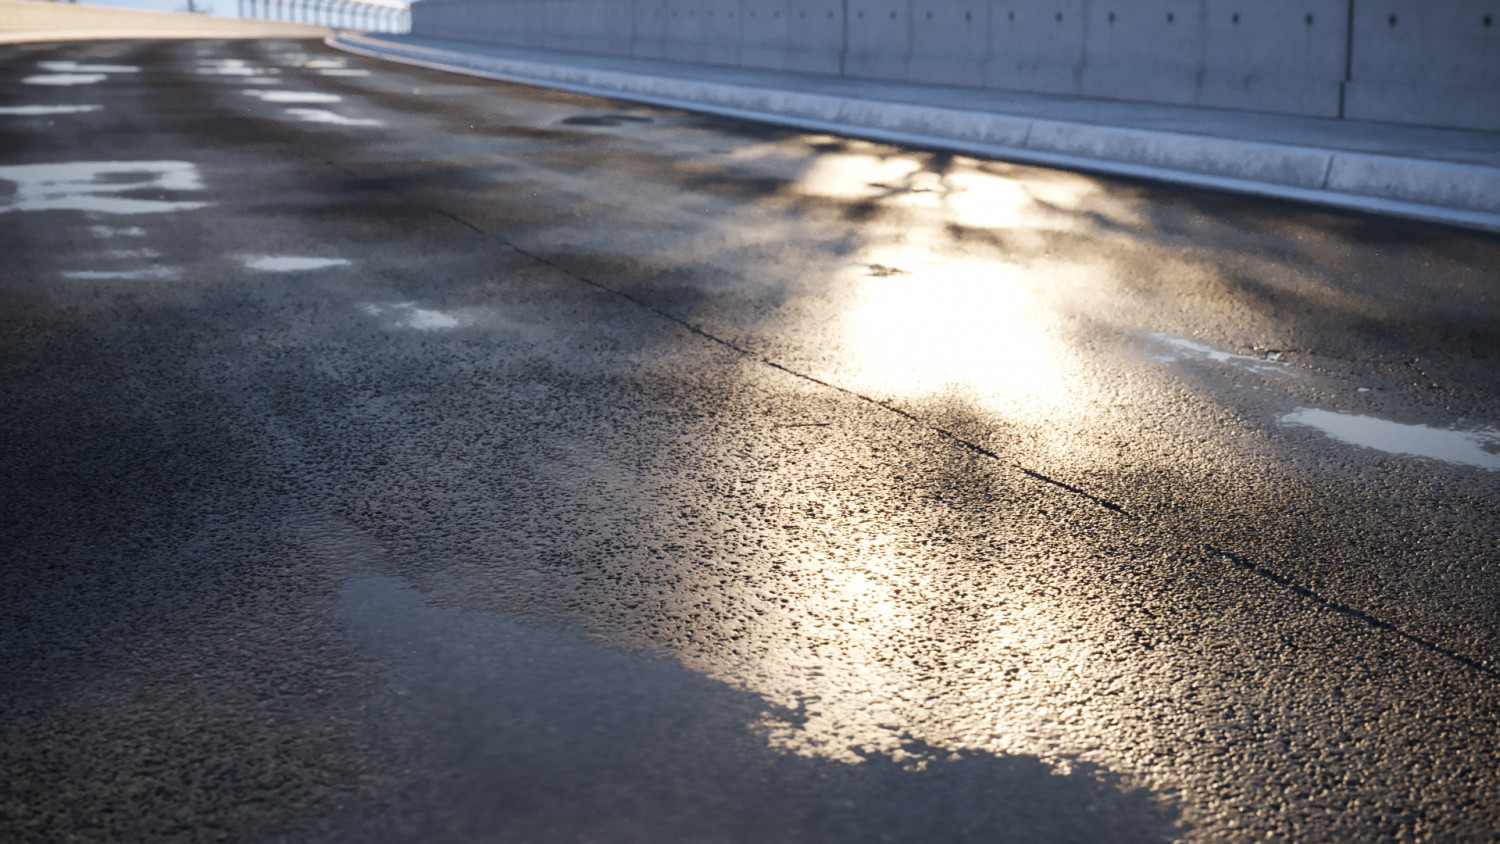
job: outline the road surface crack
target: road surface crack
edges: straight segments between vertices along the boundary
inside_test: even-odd
[[[1495,679],[1500,679],[1500,673],[1483,663],[1430,641],[1404,631],[1394,625],[1348,605],[1327,597],[1276,572],[1236,554],[1211,545],[1205,545],[1204,550],[1221,557],[1236,567],[1277,585],[1317,604],[1328,610],[1351,618],[1416,645],[1429,652],[1446,658]]]

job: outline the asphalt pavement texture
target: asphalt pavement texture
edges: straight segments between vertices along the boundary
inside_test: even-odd
[[[823,136],[383,64],[302,40],[43,43],[0,48],[0,661],[0,837],[8,841],[1459,841],[1500,836],[1500,240],[1491,235]]]

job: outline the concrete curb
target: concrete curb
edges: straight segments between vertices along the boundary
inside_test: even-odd
[[[905,145],[944,149],[978,156],[1279,198],[1500,232],[1500,168],[1150,130],[1135,129],[780,90],[506,58],[402,44],[342,32],[327,39],[330,46],[361,55],[457,73]]]

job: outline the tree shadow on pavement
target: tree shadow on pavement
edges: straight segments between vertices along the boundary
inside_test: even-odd
[[[592,644],[580,633],[556,623],[530,623],[499,613],[435,607],[397,578],[362,573],[345,586],[341,611],[355,639],[382,667],[383,687],[367,705],[364,721],[373,744],[402,774],[376,811],[353,814],[322,830],[332,840],[695,841],[1158,841],[1181,834],[1166,803],[1088,764],[1076,763],[1064,774],[1034,757],[951,753],[911,740],[901,761],[871,753],[859,765],[835,762],[774,750],[754,725],[769,716],[796,722],[799,712],[769,712],[765,699],[700,676],[673,661]]]

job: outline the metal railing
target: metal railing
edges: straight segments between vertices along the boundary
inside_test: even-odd
[[[410,3],[395,0],[237,0],[239,16],[243,18],[291,22],[365,31],[405,33],[410,31]]]

